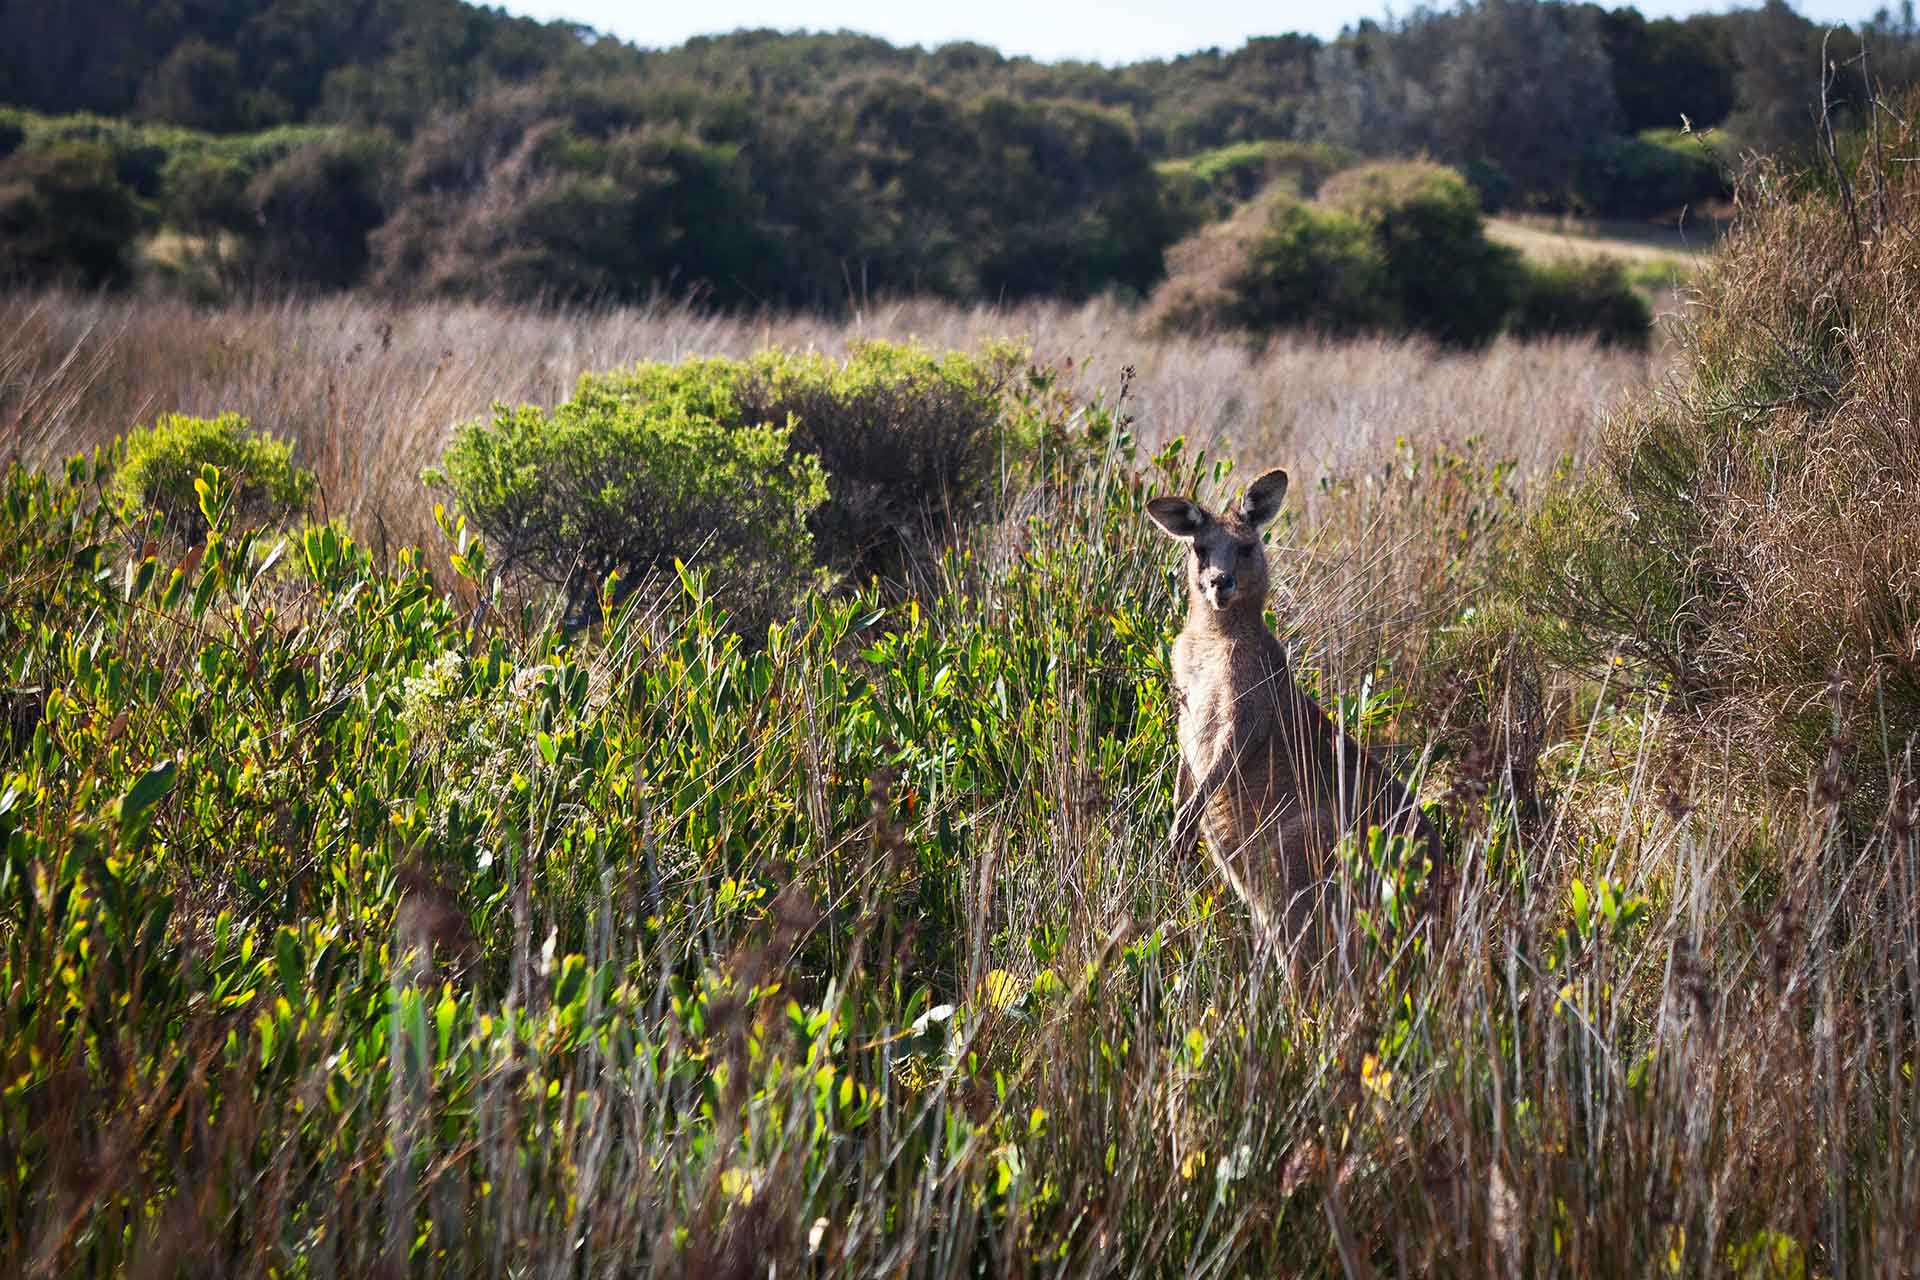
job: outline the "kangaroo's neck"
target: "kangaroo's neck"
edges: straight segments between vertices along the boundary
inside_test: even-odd
[[[1216,609],[1195,591],[1190,597],[1189,610],[1185,626],[1189,633],[1231,645],[1240,643],[1279,644],[1264,621],[1264,599],[1244,599],[1235,601],[1225,609]]]

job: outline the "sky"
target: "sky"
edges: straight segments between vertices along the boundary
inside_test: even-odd
[[[971,40],[1044,60],[1087,59],[1111,64],[1174,55],[1208,47],[1237,48],[1248,36],[1300,31],[1331,38],[1346,24],[1387,13],[1378,0],[1331,0],[1325,3],[1242,0],[964,0],[960,3],[929,3],[925,0],[708,0],[704,3],[662,4],[645,0],[506,0],[507,11],[538,18],[574,20],[644,47],[674,46],[691,36],[748,28],[851,30],[878,35],[898,44],[936,45],[956,40]],[[1794,6],[1809,19],[1842,23],[1868,16],[1882,0],[1803,0]],[[1644,0],[1635,6],[1651,18],[1743,6],[1667,0]]]

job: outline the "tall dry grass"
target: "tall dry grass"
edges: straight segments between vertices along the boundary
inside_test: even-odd
[[[1131,311],[1110,303],[994,308],[907,301],[860,312],[845,324],[801,316],[729,317],[672,304],[568,313],[459,304],[389,306],[352,296],[202,309],[176,300],[104,298],[51,293],[0,297],[0,454],[40,464],[118,436],[164,412],[237,412],[297,443],[301,460],[320,474],[324,509],[391,547],[432,541],[418,471],[437,457],[455,424],[483,415],[494,400],[550,404],[566,398],[581,372],[691,356],[744,355],[769,346],[836,353],[862,338],[915,338],[934,348],[972,348],[999,337],[1028,340],[1038,361],[1071,370],[1083,386],[1114,386],[1131,365],[1139,431],[1151,442],[1179,435],[1249,460],[1283,463],[1308,480],[1375,456],[1397,437],[1459,441],[1474,436],[1531,474],[1589,439],[1605,406],[1652,374],[1651,358],[1572,341],[1526,344],[1503,341],[1471,355],[1443,353],[1421,341],[1376,338],[1334,343],[1287,337],[1256,348],[1235,339],[1144,337]]]
[[[1676,375],[1617,418],[1587,473],[1543,514],[1523,590],[1564,625],[1551,639],[1575,658],[1618,653],[1644,682],[1671,690],[1702,720],[1726,725],[1749,747],[1752,766],[1776,784],[1822,764],[1837,737],[1877,776],[1920,737],[1920,333],[1920,97],[1879,106],[1879,124],[1806,174],[1758,162],[1741,185],[1741,220],[1699,276],[1694,307],[1675,331]],[[1862,798],[1882,804],[1887,794],[1875,785]]]

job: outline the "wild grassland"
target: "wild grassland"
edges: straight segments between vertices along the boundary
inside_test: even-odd
[[[1537,472],[1588,436],[1606,405],[1651,374],[1649,357],[1573,343],[1498,343],[1480,353],[1443,355],[1421,342],[1376,338],[1336,344],[1282,338],[1267,344],[1142,336],[1131,311],[1109,304],[972,309],[913,302],[878,307],[843,324],[793,316],[735,319],[673,305],[561,313],[447,304],[393,307],[351,297],[206,310],[175,301],[130,301],[47,294],[0,298],[0,331],[13,335],[0,352],[0,453],[44,465],[75,449],[105,442],[168,411],[208,416],[229,410],[297,443],[303,463],[319,472],[327,512],[340,513],[378,545],[428,545],[432,533],[418,471],[438,456],[455,425],[484,415],[492,402],[552,404],[568,396],[581,373],[699,355],[742,356],[769,346],[838,354],[861,338],[915,339],[934,349],[973,349],[991,338],[1024,338],[1041,364],[1059,367],[1088,388],[1117,386],[1123,366],[1136,369],[1134,415],[1144,440],[1184,437],[1221,446],[1250,462],[1279,457],[1305,474],[1347,469],[1400,437],[1482,441]]]
[[[1488,236],[1541,260],[1588,256],[1616,257],[1634,266],[1662,266],[1684,275],[1697,267],[1719,238],[1723,226],[1705,221],[1680,227],[1646,221],[1559,218],[1521,215],[1489,218]]]
[[[1920,1247],[1914,992],[1920,988],[1920,878],[1903,719],[1881,721],[1895,750],[1863,751],[1855,721],[1790,785],[1614,635],[1563,669],[1539,661],[1537,638],[1572,623],[1529,598],[1574,478],[1613,474],[1648,398],[1648,359],[1566,343],[1446,355],[1406,343],[1231,345],[1140,338],[1122,311],[885,309],[844,330],[792,319],[743,324],[666,308],[576,316],[333,302],[209,312],[48,296],[6,302],[5,431],[37,469],[11,469],[0,517],[7,736],[0,739],[0,1243],[27,1274],[976,1274],[1900,1276]],[[569,637],[531,611],[476,608],[490,586],[457,573],[416,483],[451,427],[495,399],[558,400],[581,369],[779,344],[836,351],[864,332],[957,347],[1023,333],[1047,367],[1005,410],[1053,443],[954,548],[906,584],[817,593],[773,631],[743,640],[694,574]],[[1342,852],[1330,964],[1298,973],[1259,939],[1203,861],[1169,859],[1174,719],[1165,656],[1179,613],[1177,569],[1142,512],[1150,495],[1233,486],[1206,454],[1293,467],[1299,496],[1279,523],[1276,612],[1301,678],[1355,734],[1415,762],[1452,856],[1428,867],[1371,844]],[[296,439],[344,523],[282,536],[221,527],[196,551],[162,546],[110,499],[112,457],[63,468],[51,460],[165,410],[235,410]],[[1741,312],[1711,295],[1660,400],[1719,381]],[[1605,543],[1634,494],[1613,481],[1586,493]],[[1725,278],[1746,295],[1780,285],[1758,267]]]

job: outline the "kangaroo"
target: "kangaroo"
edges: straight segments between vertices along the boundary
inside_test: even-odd
[[[1332,847],[1345,833],[1375,826],[1424,844],[1430,859],[1439,856],[1438,837],[1406,786],[1362,750],[1292,679],[1284,646],[1263,620],[1270,573],[1259,531],[1277,515],[1288,486],[1288,472],[1275,468],[1257,477],[1237,503],[1219,515],[1181,496],[1154,498],[1147,513],[1164,533],[1188,546],[1189,613],[1172,650],[1180,753],[1172,843],[1176,857],[1190,856],[1204,827],[1210,856],[1232,889],[1246,901],[1262,934],[1273,936],[1276,903],[1285,940],[1298,944],[1316,911]]]

